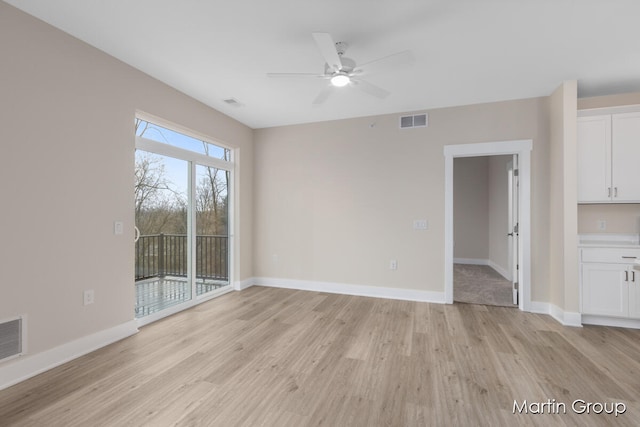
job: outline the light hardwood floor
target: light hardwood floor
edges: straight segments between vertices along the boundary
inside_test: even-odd
[[[548,316],[520,312],[516,309],[466,304],[442,305],[257,287],[226,295],[143,328],[140,333],[0,392],[0,426],[238,426],[389,426],[638,425],[640,418],[640,331],[603,327],[565,328]],[[576,398],[591,402],[625,402],[628,411],[621,415],[573,414],[570,405]],[[567,414],[513,414],[514,399],[520,404],[526,399],[530,403],[551,400],[566,403]]]

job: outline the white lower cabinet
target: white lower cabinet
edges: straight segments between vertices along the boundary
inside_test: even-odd
[[[640,319],[640,270],[634,270],[635,257],[640,257],[640,250],[636,249],[630,250],[602,248],[586,248],[582,250],[581,275],[582,297],[582,314],[620,318],[635,319]]]
[[[629,287],[629,317],[636,319],[640,319],[640,270],[633,270],[633,277],[634,281]]]
[[[583,264],[582,269],[583,302],[582,309],[583,314],[588,314],[619,317],[627,317],[629,314],[629,284],[625,277],[628,273],[627,267],[615,264],[608,264],[591,263],[587,264]]]

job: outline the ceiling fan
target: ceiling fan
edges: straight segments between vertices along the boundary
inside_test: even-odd
[[[391,67],[396,68],[401,65],[413,62],[411,51],[403,51],[357,66],[354,60],[343,56],[348,46],[345,42],[334,43],[332,36],[327,33],[312,33],[316,43],[325,61],[324,74],[306,73],[268,73],[267,77],[304,78],[321,78],[330,82],[313,101],[314,105],[322,104],[335,88],[350,86],[358,88],[364,92],[381,99],[385,98],[391,93],[360,78],[361,74],[379,70],[385,67]]]

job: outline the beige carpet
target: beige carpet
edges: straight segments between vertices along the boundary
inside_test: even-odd
[[[510,307],[516,307],[512,302],[512,284],[489,266],[481,265],[454,264],[454,301],[467,303],[488,305]]]

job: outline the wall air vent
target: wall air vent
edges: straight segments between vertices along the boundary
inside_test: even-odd
[[[428,127],[428,115],[425,113],[422,114],[406,116],[400,116],[400,129],[408,128],[423,127]]]
[[[23,330],[23,318],[16,318],[0,323],[0,361],[8,358],[22,354],[23,350],[22,346]]]

